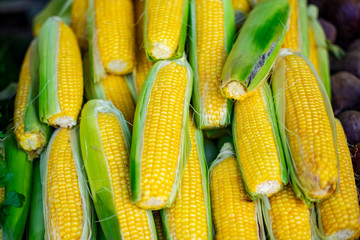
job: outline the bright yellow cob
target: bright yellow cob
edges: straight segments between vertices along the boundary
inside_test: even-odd
[[[196,135],[196,128],[194,120],[190,114],[189,121],[189,130],[191,142],[191,148],[190,155],[181,180],[181,184],[174,202],[171,207],[164,210],[166,213],[166,224],[169,229],[169,234],[172,239],[210,239],[211,232],[209,232],[209,227],[211,223],[209,223],[207,208],[207,196],[208,192],[204,191],[204,186],[207,188],[206,176],[203,176],[203,168],[205,163],[200,163],[205,159],[201,159],[198,149],[198,147],[202,148],[204,146],[199,146],[199,142]]]
[[[158,0],[147,0],[146,13],[147,17],[146,22],[146,32],[144,36],[146,37],[148,55],[150,55],[155,59],[169,59],[173,57],[176,53],[179,47],[182,32],[182,28],[184,13],[187,9],[184,5],[189,1],[185,0],[174,0],[170,1]]]
[[[136,32],[137,54],[137,64],[135,70],[135,81],[137,92],[139,93],[148,72],[151,68],[153,64],[147,57],[144,45],[143,29],[144,25],[145,14],[144,12],[145,0],[135,0],[136,20]]]
[[[319,74],[320,72],[319,64],[318,51],[315,36],[314,30],[310,25],[308,29],[309,39],[309,59],[313,65],[315,69]]]
[[[223,240],[230,239],[258,240],[257,227],[257,220],[255,207],[255,203],[248,198],[243,184],[234,153],[223,157],[222,161],[214,162],[210,169],[210,187],[212,207],[212,213],[215,230],[215,239]],[[234,150],[225,150],[222,154],[233,151]]]
[[[320,216],[322,229],[325,236],[328,237],[332,237],[335,239],[357,239],[360,235],[360,211],[358,201],[358,195],[355,183],[353,167],[347,142],[343,129],[340,122],[336,119],[337,145],[339,160],[339,191],[331,198],[319,203],[318,208]]]
[[[87,22],[88,14],[89,0],[74,0],[72,5],[71,12],[71,16],[70,25],[74,32],[77,38],[78,42],[79,45],[82,50],[86,50],[88,43],[88,27]]]
[[[301,52],[300,34],[299,17],[300,19],[299,13],[299,9],[300,7],[298,2],[302,0],[289,0],[290,6],[290,14],[289,27],[286,33],[284,42],[283,43],[282,47],[285,48],[289,48],[295,51],[296,52]]]
[[[158,240],[166,240],[166,238],[165,234],[161,217],[161,214],[159,210],[155,210],[157,211],[152,211],[156,228]]]
[[[223,0],[210,1],[204,0],[199,0],[192,4],[195,6],[196,36],[196,59],[194,68],[197,68],[196,85],[196,101],[195,108],[200,114],[200,124],[198,121],[198,127],[203,128],[220,128],[230,124],[225,120],[230,118],[230,112],[228,108],[228,99],[223,96],[220,91],[222,69],[227,56],[226,38],[228,37],[225,32],[227,26],[224,20],[224,5]]]
[[[281,143],[277,141],[276,137],[277,131],[273,124],[277,124],[270,113],[269,105],[272,98],[268,99],[266,90],[270,92],[268,85],[262,85],[246,98],[235,103],[235,107],[233,127],[234,131],[233,133],[235,140],[237,151],[237,155],[244,179],[249,191],[253,195],[260,194],[271,195],[279,191],[283,187],[282,179],[280,155],[280,151]]]
[[[118,120],[113,113],[98,113],[98,125],[100,130],[101,138],[103,145],[102,144],[106,158],[110,176],[115,206],[123,239],[152,239],[148,219],[147,212],[141,209],[131,202],[130,197],[131,194],[130,189],[129,162],[129,158],[126,145],[123,139],[123,134]]]
[[[300,56],[286,50],[280,53],[281,56],[278,61],[274,78],[277,78],[276,82],[283,85],[282,90],[278,94],[285,94],[285,108],[277,110],[284,112],[285,118],[285,126],[283,126],[287,139],[292,158],[293,166],[296,176],[306,195],[312,199],[324,199],[334,193],[337,186],[338,174],[336,148],[333,137],[335,134],[332,129],[333,113],[329,109],[330,105],[326,95],[320,87],[317,79],[306,60]],[[280,99],[276,92],[274,95],[275,99]],[[283,79],[283,84],[280,79]],[[277,88],[273,86],[273,89]]]
[[[124,77],[122,76],[111,75],[107,75],[106,79],[102,80],[101,84],[102,84],[105,94],[106,99],[112,101],[115,107],[122,112],[126,120],[130,123],[134,122],[133,121],[135,109],[135,104],[132,97],[129,87]]]
[[[45,218],[49,228],[47,230],[49,239],[80,239],[82,235],[85,221],[84,216],[84,209],[79,182],[78,176],[70,142],[70,129],[63,128],[58,131],[51,145],[49,145],[50,149],[49,158],[47,165],[45,185],[46,185],[46,197],[44,201],[45,208],[49,210],[48,214]]]
[[[249,0],[232,0],[233,7],[235,11],[239,11],[246,14],[250,12],[251,6],[248,1]]]
[[[135,40],[134,17],[132,0],[120,0],[116,1],[110,0],[94,0],[95,25],[96,31],[93,33],[96,40],[98,50],[103,66],[107,72],[114,74],[126,74],[131,72],[135,64]]]
[[[300,199],[296,195],[290,185],[286,185],[282,191],[269,198],[271,208],[269,211],[270,220],[271,224],[272,232],[276,240],[312,240],[310,211],[306,204]]]

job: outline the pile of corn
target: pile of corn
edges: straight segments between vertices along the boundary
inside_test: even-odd
[[[22,207],[11,207],[0,235],[4,239],[62,239],[304,239],[357,239],[360,235],[360,211],[350,155],[345,135],[339,121],[335,119],[331,108],[328,58],[324,34],[317,20],[317,8],[307,5],[306,0],[264,0],[258,3],[238,0],[52,0],[34,20],[34,38],[26,54],[21,70],[15,104],[14,122],[7,134],[4,144],[6,164],[13,177],[5,186],[5,192],[16,191],[26,197]],[[231,128],[233,143],[226,142],[213,162],[205,158],[203,133],[216,139],[227,134],[226,128]]]

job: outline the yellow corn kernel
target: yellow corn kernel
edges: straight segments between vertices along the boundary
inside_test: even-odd
[[[308,193],[312,198],[321,199],[325,198],[334,193],[337,185],[338,177],[337,158],[330,121],[327,115],[325,104],[315,76],[304,58],[291,54],[284,57],[285,67],[286,65],[285,79],[285,123],[286,131],[297,177]]]
[[[310,25],[308,29],[309,37],[309,46],[310,50],[309,55],[309,59],[313,65],[315,69],[319,74],[320,72],[319,63],[318,52],[317,47],[318,49],[316,42],[314,30]]]
[[[122,237],[125,239],[151,239],[151,232],[146,211],[141,209],[131,202],[130,196],[131,194],[130,189],[129,158],[126,146],[123,138],[123,134],[117,118],[113,113],[98,113],[98,124],[100,131],[103,147],[107,162],[113,194],[116,211],[120,226]]]
[[[88,30],[87,22],[88,14],[89,0],[74,0],[72,5],[71,14],[71,18],[70,25],[74,32],[77,38],[78,42],[79,45],[82,50],[86,50],[88,43],[88,33],[87,28]]]
[[[251,8],[251,6],[248,1],[249,0],[232,0],[233,7],[235,11],[240,11],[244,13],[249,13]]]
[[[30,131],[25,132],[25,126],[24,122],[25,112],[26,108],[30,101],[28,101],[30,92],[31,82],[32,81],[30,71],[30,54],[32,46],[30,46],[27,51],[22,65],[19,79],[17,92],[15,100],[14,116],[15,134],[17,141],[22,148],[27,151],[35,151],[42,148],[46,143],[46,139],[44,135],[39,130],[38,132]]]
[[[337,145],[339,160],[339,191],[332,197],[319,203],[318,207],[322,225],[322,229],[325,235],[337,239],[357,239],[360,235],[360,211],[358,201],[358,196],[355,181],[353,168],[349,150],[344,132],[340,122],[336,119]]]
[[[167,223],[170,230],[170,234],[173,239],[209,239],[208,232],[206,197],[204,190],[205,182],[204,184],[201,168],[198,150],[198,145],[195,133],[196,129],[195,122],[189,117],[189,130],[191,142],[191,148],[190,155],[181,180],[181,184],[174,202],[170,208],[166,209]]]
[[[252,94],[246,98],[235,103],[235,132],[233,133],[236,140],[238,157],[244,178],[249,190],[253,194],[258,194],[271,195],[279,191],[282,187],[281,168],[279,154],[273,127],[267,107],[265,103],[266,96],[264,90],[264,86],[260,86],[258,89],[254,90]]]
[[[51,146],[47,170],[46,189],[47,193],[46,204],[49,211],[49,230],[51,239],[79,239],[81,238],[84,225],[82,201],[80,189],[79,187],[78,176],[70,142],[70,130],[62,127],[58,132]]]
[[[293,190],[290,185],[286,185],[283,190],[273,196],[269,199],[271,207],[269,211],[270,218],[272,230],[274,235],[275,239],[282,240],[286,240],[290,239],[295,240],[312,240],[311,230],[311,226],[310,211],[305,203],[299,198],[297,198]]]
[[[122,76],[111,75],[107,75],[107,77],[102,81],[102,85],[105,93],[106,99],[111,101],[118,110],[122,112],[125,118],[129,123],[133,123],[135,108],[135,104],[132,98],[132,96],[129,88],[124,77]]]
[[[155,224],[157,233],[158,240],[166,240],[166,238],[165,234],[161,217],[160,211],[158,210],[154,211],[152,211]]]
[[[290,14],[289,27],[286,33],[282,48],[289,48],[295,51],[296,52],[301,52],[300,32],[299,19],[300,18],[299,13],[299,0],[289,0],[290,8]]]
[[[228,110],[228,99],[222,96],[220,90],[222,69],[227,55],[225,44],[225,32],[223,2],[222,0],[209,1],[205,0],[201,0],[195,2],[196,30],[196,39],[197,69],[199,85],[199,99],[202,107],[198,108],[201,120],[204,124],[202,128],[217,128],[225,126],[226,119],[230,113]]]
[[[147,57],[146,52],[144,46],[143,29],[145,16],[144,15],[144,11],[145,0],[135,0],[136,16],[136,40],[138,53],[137,56],[137,64],[135,68],[135,80],[137,92],[139,93],[144,82],[146,78],[147,74],[153,65],[153,64]]]
[[[76,124],[78,115],[81,109],[83,98],[83,76],[81,55],[78,46],[76,38],[71,29],[65,23],[61,22],[60,27],[60,31],[58,55],[57,62],[58,60],[57,77],[58,100],[61,109],[60,113],[52,115],[49,119],[50,125],[61,126],[72,126]]]
[[[148,41],[149,49],[149,54],[150,54],[157,59],[168,59],[174,56],[179,46],[179,39],[180,39],[183,17],[183,13],[185,0],[174,0],[170,1],[156,0],[148,0],[147,3],[147,14],[146,25],[147,23],[146,41]]]
[[[141,164],[141,181],[140,186],[142,194],[141,199],[136,205],[146,209],[150,206],[156,205],[158,209],[163,208],[167,202],[173,190],[180,151],[183,115],[184,101],[179,101],[179,99],[185,99],[186,88],[188,79],[186,67],[173,61],[160,69],[156,77],[156,79],[152,88],[147,110],[147,116],[144,128]]]
[[[94,0],[95,23],[96,27],[96,32],[94,33],[96,36],[98,49],[102,63],[107,72],[118,75],[130,73],[135,65],[135,36],[133,6],[132,0],[120,0],[116,1],[110,0]]]
[[[247,240],[258,240],[257,227],[257,220],[255,208],[255,202],[249,201],[241,178],[236,159],[235,157],[231,156],[218,163],[212,170],[210,176],[210,187],[212,207],[212,213],[215,230],[215,239],[228,240],[240,239]]]

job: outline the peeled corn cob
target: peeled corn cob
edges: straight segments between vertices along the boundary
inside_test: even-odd
[[[134,121],[134,131],[131,148],[130,162],[132,199],[140,208],[155,210],[164,208],[170,206],[175,198],[182,174],[184,170],[190,149],[190,141],[187,130],[188,126],[188,113],[192,87],[192,72],[190,66],[183,57],[182,59],[171,61],[161,61],[154,65],[150,71],[140,94],[137,105]]]
[[[189,2],[188,0],[174,0],[170,1],[156,0],[147,0],[145,4],[145,15],[144,36],[146,53],[150,59],[154,61],[159,60],[180,58],[183,54],[186,38],[188,14]]]
[[[211,211],[209,189],[207,175],[207,168],[204,150],[202,132],[196,128],[195,123],[190,114],[189,119],[189,132],[191,143],[191,150],[181,181],[177,196],[174,201],[171,207],[161,211],[165,228],[167,239],[212,239],[212,232]]]
[[[291,180],[295,191],[298,196],[302,195],[308,200],[317,201],[328,197],[334,193],[337,187],[338,177],[338,164],[335,139],[336,135],[334,117],[329,99],[323,86],[314,71],[313,67],[309,61],[292,51],[287,49],[282,49],[276,64],[274,74],[272,80],[272,87],[279,124],[280,132],[290,173]]]
[[[228,143],[225,143],[215,161],[211,165],[209,169],[209,178],[210,184],[212,213],[215,230],[215,239],[229,240],[238,239],[255,240],[259,239],[258,235],[257,218],[255,206],[255,203],[248,199],[240,174],[237,164],[232,144]]]
[[[42,188],[44,212],[45,234],[45,239],[91,239],[92,233],[92,212],[86,183],[85,172],[83,172],[83,165],[80,152],[80,148],[77,129],[71,129],[62,128],[55,131],[52,136],[48,146],[41,158],[41,177],[43,185]]]
[[[133,70],[135,63],[135,32],[134,25],[133,4],[132,0],[121,0],[117,1],[107,0],[89,0],[89,41],[91,41],[89,48],[89,52],[92,68],[93,81],[97,82],[106,77],[106,72],[112,74],[121,75],[129,73]]]
[[[267,79],[268,75],[283,42],[289,17],[289,4],[287,0],[265,0],[256,5],[247,18],[238,36],[226,61],[222,73],[222,81],[221,88],[222,94],[228,98],[236,100],[243,99],[247,92],[251,92]]]
[[[123,115],[109,102],[101,100],[91,100],[85,104],[81,117],[80,130],[82,155],[85,160],[85,168],[89,179],[89,183],[96,212],[106,239],[156,239],[156,231],[153,218],[151,211],[146,211],[141,209],[131,202],[130,195],[129,153],[131,136]]]
[[[343,129],[339,120],[336,120],[337,143],[339,160],[339,191],[335,195],[328,199],[323,201],[317,205],[320,221],[320,228],[324,236],[334,239],[358,239],[360,236],[360,211],[358,201],[358,195],[355,183],[353,167],[345,134]]]
[[[88,46],[88,25],[87,27],[88,22],[87,17],[88,19],[88,14],[89,0],[73,0],[71,11],[70,25],[74,32],[77,38],[79,46],[82,50],[86,50]]]
[[[281,190],[282,186],[287,183],[287,171],[277,124],[270,87],[266,82],[246,98],[235,103],[235,107],[234,120],[232,125],[235,147],[240,168],[246,189],[250,195],[255,196],[259,194],[267,195],[271,195]]]
[[[230,125],[231,120],[232,102],[228,99],[222,96],[220,89],[222,69],[226,58],[230,51],[234,37],[235,30],[234,21],[230,0],[200,0],[191,2],[191,16],[190,20],[191,24],[190,39],[190,62],[194,71],[194,86],[193,103],[196,113],[197,126],[201,129],[221,128]]]
[[[286,33],[284,42],[281,48],[289,48],[296,52],[301,53],[307,57],[309,56],[309,49],[308,28],[307,13],[306,8],[307,0],[289,0],[290,8],[290,14],[289,27]]]
[[[40,154],[47,142],[50,134],[50,128],[45,124],[40,122],[38,114],[38,90],[39,86],[38,65],[38,55],[37,40],[34,40],[29,47],[26,53],[20,74],[18,88],[15,100],[14,118],[15,134],[18,143],[22,148],[28,152],[31,159]]]
[[[83,74],[81,57],[76,38],[71,29],[57,17],[50,17],[41,29],[39,36],[39,51],[40,63],[39,67],[40,75],[39,98],[39,112],[40,120],[53,126],[70,127],[76,125],[78,115],[81,108],[83,97]]]

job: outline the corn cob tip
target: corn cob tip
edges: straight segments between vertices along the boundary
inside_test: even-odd
[[[226,83],[225,84],[225,85],[221,87],[222,92],[224,96],[228,98],[237,100],[241,100],[243,96],[247,93],[247,91],[244,85],[239,82],[235,81],[231,81]]]
[[[153,47],[152,54],[155,58],[160,59],[167,59],[171,57],[173,53],[173,52],[169,47],[164,44],[160,42],[156,42]]]
[[[59,127],[62,128],[70,128],[76,125],[77,122],[76,119],[73,118],[69,116],[65,116],[62,114],[52,116],[49,121],[49,122],[54,124],[51,124]]]
[[[276,180],[270,180],[261,183],[256,186],[256,193],[261,194],[267,195],[271,195],[278,192],[280,190],[281,186],[281,184]]]
[[[107,67],[109,71],[110,72],[114,74],[118,74],[119,75],[124,73],[128,68],[128,63],[126,61],[120,60],[112,60],[108,65]]]
[[[24,150],[29,151],[36,151],[40,149],[46,144],[46,140],[44,136],[40,133],[42,132],[26,132],[26,133],[20,136],[19,135],[18,142],[19,144]]]

